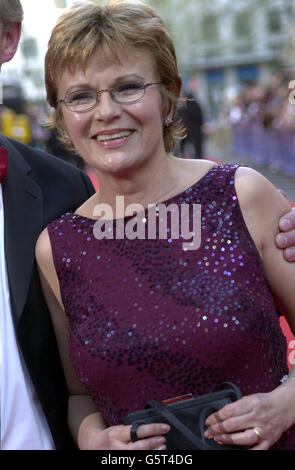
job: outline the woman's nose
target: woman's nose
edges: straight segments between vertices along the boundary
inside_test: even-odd
[[[95,109],[95,118],[99,120],[110,121],[116,118],[121,116],[122,110],[121,105],[117,103],[113,100],[109,91],[105,90],[99,94],[99,101]]]

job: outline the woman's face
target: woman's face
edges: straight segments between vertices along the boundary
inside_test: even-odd
[[[87,112],[79,113],[68,110],[64,104],[59,104],[62,108],[64,126],[70,135],[76,149],[86,162],[101,172],[117,175],[136,169],[149,162],[157,160],[165,155],[163,136],[163,121],[166,117],[168,104],[160,90],[160,85],[153,85],[146,88],[144,98],[133,104],[119,104],[113,101],[109,92],[100,93],[100,101],[95,108]],[[120,63],[106,62],[99,53],[91,59],[85,71],[81,69],[72,74],[67,71],[63,73],[58,83],[58,99],[63,99],[67,93],[80,90],[104,90],[119,85],[125,86],[131,84],[158,82],[159,77],[155,69],[153,58],[149,51],[134,48],[118,54]]]

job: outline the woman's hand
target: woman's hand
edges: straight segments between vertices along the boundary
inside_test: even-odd
[[[102,442],[104,447],[98,447],[100,448],[114,450],[128,450],[132,451],[139,450],[166,450],[166,439],[164,435],[170,430],[170,426],[165,424],[156,423],[154,424],[150,424],[140,425],[137,430],[138,441],[134,442],[131,442],[130,432],[131,430],[131,426],[122,425],[110,427],[103,431]]]
[[[103,430],[98,427],[88,427],[87,436],[84,433],[83,442],[78,442],[80,450],[128,450],[132,451],[139,450],[166,450],[166,440],[165,435],[170,431],[170,426],[162,423],[155,423],[151,424],[143,424],[138,427],[137,432],[138,441],[132,443],[130,433],[131,429],[131,425],[121,425],[113,426],[103,429]]]
[[[205,433],[205,438],[213,438],[218,444],[229,445],[249,446],[253,450],[266,450],[276,443],[284,431],[288,429],[295,421],[294,404],[294,384],[290,384],[293,379],[289,379],[286,384],[283,384],[272,392],[255,394],[243,398],[231,404],[227,405],[219,411],[213,414],[207,418],[206,423],[207,429]]]

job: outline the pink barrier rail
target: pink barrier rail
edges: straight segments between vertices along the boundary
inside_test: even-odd
[[[295,131],[291,130],[275,129],[271,128],[267,129],[259,122],[254,120],[244,123],[240,123],[232,127],[233,139],[233,152],[239,157],[244,158],[261,166],[269,166],[290,175],[295,176]]]

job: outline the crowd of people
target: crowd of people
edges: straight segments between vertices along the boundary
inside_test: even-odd
[[[47,124],[49,119],[48,110],[44,102],[37,103],[27,102],[22,95],[14,97],[13,99],[6,97],[6,88],[4,85],[3,92],[3,103],[0,109],[0,131],[7,137],[25,144],[37,149],[40,149],[55,155],[65,161],[81,169],[85,169],[83,160],[74,152],[70,151],[63,146],[58,137],[56,130],[49,128]],[[18,84],[14,86],[17,91]]]
[[[236,165],[219,165],[207,160],[173,157],[175,142],[184,137],[185,131],[177,116],[182,86],[174,46],[162,20],[153,9],[140,2],[110,2],[104,7],[91,2],[73,6],[60,17],[52,32],[45,61],[45,77],[48,103],[52,108],[51,124],[68,150],[77,152],[86,164],[94,168],[99,182],[99,191],[95,192],[85,173],[44,152],[1,135],[0,160],[0,335],[3,362],[0,366],[1,402],[1,448],[8,450],[88,449],[105,450],[166,450],[170,427],[162,423],[124,425],[124,417],[131,412],[142,409],[147,401],[164,399],[188,393],[200,395],[212,392],[221,382],[232,380],[240,389],[244,397],[207,418],[205,438],[214,440],[221,445],[229,444],[255,449],[295,449],[294,366],[288,372],[286,344],[279,324],[278,305],[295,333],[294,260],[295,212],[278,190],[254,170]],[[149,236],[150,207],[162,218],[161,207],[167,208],[172,201],[179,210],[183,205],[202,207],[201,243],[198,249],[183,249],[183,234],[175,235],[172,218],[166,227],[171,237]],[[0,64],[12,59],[19,43],[23,13],[20,0],[0,0]],[[143,234],[130,237],[130,213],[124,210],[140,206],[133,234],[141,222]],[[114,230],[113,237],[97,238],[93,229],[97,222]],[[101,207],[112,209],[113,217],[101,218]],[[124,197],[123,207],[117,205],[117,196]]]
[[[237,157],[262,167],[268,167],[286,174],[295,176],[295,118],[294,87],[290,76],[276,75],[268,87],[260,85],[246,86],[241,93],[227,109],[223,117],[229,125],[232,151]]]
[[[228,114],[230,123],[234,125],[254,121],[264,126],[265,129],[290,130],[295,132],[295,108],[291,93],[295,90],[290,86],[292,79],[292,74],[288,75],[278,74],[273,78],[268,86],[258,84],[248,85],[244,86],[242,90],[233,100],[229,107]]]

